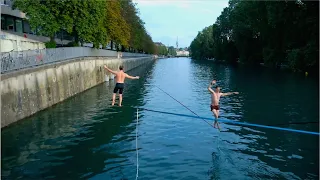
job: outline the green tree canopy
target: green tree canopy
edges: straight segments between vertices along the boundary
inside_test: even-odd
[[[288,65],[291,69],[296,70],[318,72],[319,60],[319,8],[319,1],[250,1],[230,0],[228,7],[224,9],[213,25],[202,30],[191,43],[190,48],[192,58],[199,59],[214,58],[217,60],[223,60],[234,63],[239,59],[243,63],[257,64],[263,62],[266,66],[276,67],[282,64]]]
[[[177,54],[175,48],[173,46],[169,46],[171,47],[168,47],[168,54],[172,56],[176,56]]]
[[[62,27],[62,22],[63,17],[61,13],[63,7],[61,7],[62,3],[61,1],[57,0],[46,1],[38,0],[28,1],[30,0],[15,0],[13,6],[13,8],[17,8],[22,11],[26,13],[26,14],[29,18],[29,22],[33,30],[37,30],[40,35],[42,35],[49,36],[52,40],[54,37],[55,33],[61,29]]]
[[[88,43],[93,43],[94,47],[98,48],[101,44],[104,47],[111,41],[134,52],[154,53],[156,49],[155,45],[145,28],[144,23],[139,16],[139,12],[135,4],[130,0],[117,1],[101,0],[86,0],[82,1],[76,0],[25,0],[15,0],[13,8],[16,8],[26,13],[29,22],[33,30],[37,29],[40,35],[50,36],[52,42],[56,33],[64,29],[74,37],[75,44],[87,42]]]
[[[168,55],[168,51],[166,46],[162,45],[156,45],[157,49],[156,47],[156,53],[154,54],[161,55],[166,55],[164,56]]]
[[[129,25],[126,20],[125,20],[121,11],[121,5],[120,1],[106,1],[106,17],[105,26],[107,30],[107,34],[109,35],[110,40],[114,41],[119,44],[123,45],[124,47],[128,47],[129,45],[130,33],[130,29]]]

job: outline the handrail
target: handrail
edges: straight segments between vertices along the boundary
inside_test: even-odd
[[[64,48],[41,49],[37,50],[15,51],[7,52],[1,54],[1,74],[12,71],[42,65],[51,63],[64,61],[70,59],[82,57],[114,57],[118,58],[118,52],[109,50],[101,49],[95,49],[87,47],[62,47]],[[135,57],[147,57],[152,55],[146,54],[133,53],[125,52],[120,52],[122,58]]]

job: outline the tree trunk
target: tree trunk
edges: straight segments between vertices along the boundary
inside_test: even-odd
[[[119,44],[116,43],[116,51],[119,51]]]
[[[75,27],[74,25],[73,30],[74,42],[77,44],[79,44],[79,37],[77,32],[75,28]]]
[[[50,42],[53,42],[55,38],[54,39],[54,35],[51,35],[50,38]]]
[[[111,50],[113,50],[113,41],[111,39]]]

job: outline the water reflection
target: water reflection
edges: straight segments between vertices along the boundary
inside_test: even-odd
[[[239,95],[221,99],[221,105],[222,117],[229,119],[260,124],[270,124],[308,121],[306,117],[311,121],[318,119],[317,114],[319,105],[313,100],[318,98],[318,88],[314,87],[312,80],[292,77],[293,75],[281,72],[271,73],[266,69],[248,70],[244,67],[226,67],[220,64],[215,64],[211,62],[192,61],[195,70],[191,76],[199,77],[202,81],[197,83],[203,84],[203,91],[212,78],[218,79],[223,91],[240,91]],[[299,179],[299,177],[309,178],[318,174],[317,166],[312,166],[312,164],[318,164],[318,145],[319,137],[298,134],[264,129],[255,129],[224,124],[223,127],[227,129],[228,135],[224,136],[222,148],[233,150],[232,157],[238,157],[245,154],[249,157],[255,157],[255,164],[262,164],[266,163],[270,164],[272,168],[268,166],[262,166],[265,172],[274,172],[274,174],[268,173],[262,176],[257,176],[258,172],[248,172],[247,175],[253,178],[277,178],[284,177],[290,179]],[[319,131],[318,126],[308,125],[285,125],[284,127],[314,131]],[[311,87],[311,91],[301,96],[301,92],[299,86]],[[304,173],[309,171],[315,172],[308,175]],[[291,173],[293,169],[296,169],[295,174]],[[278,173],[274,168],[279,168]],[[230,133],[237,135],[232,137]],[[303,150],[299,149],[303,146]],[[257,168],[249,168],[254,170]]]
[[[156,63],[132,70],[129,74],[140,75],[141,79],[127,82],[124,96],[123,107],[111,107],[111,96],[114,85],[113,81],[100,85],[34,116],[2,130],[2,178],[7,179],[80,179],[133,179],[136,173],[135,130],[135,118],[136,110],[133,106],[192,115],[190,112],[159,90],[155,85],[159,86],[201,116],[212,117],[209,107],[210,95],[207,91],[208,83],[215,78],[219,79],[224,92],[231,91],[240,91],[239,95],[225,97],[221,99],[221,116],[231,120],[261,124],[282,123],[297,121],[310,121],[318,117],[317,89],[311,81],[288,74],[261,69],[249,69],[239,66],[227,66],[206,61],[195,61],[185,58],[160,59]],[[144,179],[306,179],[318,179],[318,137],[287,132],[223,124],[223,131],[219,132],[201,120],[153,113],[141,110],[139,117],[139,178]],[[312,125],[283,125],[287,127],[315,131],[319,128]],[[299,86],[310,87],[309,94],[296,98],[300,92]]]
[[[18,178],[20,176],[23,178],[33,178],[37,179],[44,177],[57,179],[76,178],[81,174],[85,174],[83,178],[89,177],[99,173],[111,170],[117,167],[108,167],[110,163],[114,165],[117,162],[121,162],[122,166],[128,165],[133,166],[133,162],[126,158],[125,154],[135,150],[133,147],[125,152],[119,147],[123,147],[126,142],[130,142],[135,140],[134,134],[135,126],[127,126],[133,121],[135,112],[133,108],[127,107],[123,108],[111,107],[111,98],[114,82],[110,81],[91,89],[90,89],[78,96],[73,97],[32,117],[26,119],[2,130],[2,177]],[[143,105],[143,95],[147,89],[143,87],[144,81],[144,76],[148,76],[144,69],[151,69],[152,64],[147,64],[131,71],[130,74],[141,74],[142,80],[133,86],[141,86],[141,88],[132,87],[132,83],[128,81],[123,101],[134,106],[139,106]],[[131,94],[135,94],[133,98]]]

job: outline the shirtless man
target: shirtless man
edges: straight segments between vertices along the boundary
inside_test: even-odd
[[[218,122],[217,121],[217,120],[219,116],[219,101],[221,96],[226,96],[234,94],[239,94],[238,92],[234,92],[222,93],[220,91],[220,87],[218,86],[216,86],[215,90],[212,90],[211,87],[212,85],[216,84],[216,80],[214,80],[209,84],[208,89],[211,94],[211,103],[210,108],[213,113],[215,117],[214,125],[214,129],[215,128],[219,127],[218,128],[220,131],[220,127]]]
[[[134,79],[139,79],[139,76],[134,77],[127,74],[123,71],[123,67],[121,64],[119,67],[120,72],[119,70],[118,72],[110,70],[105,64],[104,68],[108,70],[108,71],[116,76],[116,83],[115,87],[113,91],[112,103],[112,107],[115,103],[115,100],[117,91],[119,90],[119,105],[121,108],[122,104],[122,97],[124,86],[124,82],[125,78]]]

